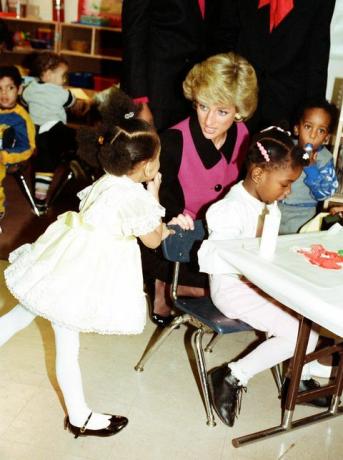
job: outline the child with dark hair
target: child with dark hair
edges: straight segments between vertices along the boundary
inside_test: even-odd
[[[33,154],[35,147],[35,129],[32,121],[28,113],[22,106],[18,104],[18,97],[22,89],[22,78],[18,70],[15,66],[1,66],[0,69],[0,220],[4,217],[5,211],[5,196],[2,184],[9,166],[25,161]]]
[[[127,417],[95,413],[87,405],[84,395],[78,357],[80,332],[95,332],[101,334],[137,334],[142,332],[146,319],[146,298],[144,293],[140,251],[137,239],[150,248],[156,248],[169,233],[161,218],[164,214],[164,208],[159,204],[158,195],[161,179],[159,167],[160,141],[154,129],[144,121],[135,118],[134,111],[126,112],[128,103],[117,105],[117,117],[112,119],[110,124],[103,123],[95,129],[82,129],[79,134],[79,153],[82,158],[102,167],[105,173],[100,179],[79,193],[81,201],[79,213],[70,211],[60,215],[57,219],[36,242],[22,246],[9,255],[10,265],[5,271],[5,277],[8,288],[20,303],[0,319],[0,345],[33,321],[37,314],[51,321],[56,340],[56,366],[57,378],[63,394],[68,413],[65,426],[76,436],[108,436],[116,434],[128,424]],[[118,96],[125,102],[125,97],[118,91]]]
[[[66,125],[67,117],[66,110],[74,105],[75,99],[70,90],[63,88],[67,81],[68,67],[67,61],[61,56],[51,52],[37,54],[32,65],[32,74],[38,78],[30,82],[23,92],[22,101],[27,107],[36,127],[37,133],[36,141],[37,145],[37,155],[35,159],[35,198],[37,207],[42,214],[46,212],[48,191],[54,176],[54,171],[60,163],[63,155],[73,153],[77,150],[76,131]]]
[[[212,299],[217,308],[228,318],[241,320],[258,330],[266,332],[269,338],[243,358],[223,365],[209,372],[209,382],[212,402],[219,417],[226,425],[233,426],[239,408],[239,399],[249,380],[258,373],[286,360],[293,356],[297,338],[299,323],[297,317],[278,302],[268,296],[246,279],[241,277],[234,269],[229,273],[220,271],[213,260],[212,253],[207,252],[205,246],[199,250],[200,269],[210,274],[210,290]],[[276,201],[286,197],[290,193],[292,184],[299,176],[306,162],[306,153],[299,147],[294,145],[289,135],[280,128],[273,127],[256,135],[248,151],[247,158],[247,173],[245,179],[232,187],[226,197],[211,206],[206,215],[209,233],[209,239],[216,240],[239,239],[260,236],[262,231],[261,218],[276,205]],[[307,375],[304,370],[300,386],[303,390],[315,387],[320,384]],[[318,333],[311,331],[307,352],[314,351],[318,338]],[[313,404],[323,405],[328,404],[327,398],[318,398]]]
[[[296,233],[304,224],[315,216],[318,204],[333,195],[338,187],[338,183],[331,153],[326,147],[329,141],[329,138],[335,127],[337,120],[337,108],[325,100],[307,102],[298,113],[297,122],[294,128],[294,133],[298,138],[297,144],[308,151],[310,165],[305,167],[302,173],[298,179],[292,186],[292,191],[279,205],[282,215],[280,229],[280,234],[287,234]]]

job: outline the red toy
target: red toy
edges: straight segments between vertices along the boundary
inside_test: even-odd
[[[297,250],[297,252],[304,255],[310,263],[314,264],[326,269],[342,269],[343,260],[343,256],[337,252],[331,251],[326,250],[322,245],[318,244],[313,244],[310,249],[301,249]]]

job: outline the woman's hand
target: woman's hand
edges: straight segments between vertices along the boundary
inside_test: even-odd
[[[160,172],[158,172],[152,180],[147,182],[147,189],[158,201],[158,196],[161,183],[162,179],[162,176]]]
[[[179,214],[179,215],[171,219],[168,225],[178,225],[184,230],[194,230],[194,222],[192,218],[192,217],[187,214]]]

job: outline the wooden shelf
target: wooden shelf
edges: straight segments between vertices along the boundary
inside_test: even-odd
[[[5,51],[2,56],[6,58],[4,64],[25,65],[26,57],[32,53],[48,51],[53,51],[65,56],[68,61],[70,72],[90,72],[94,74],[99,74],[105,77],[119,77],[122,58],[121,54],[122,46],[122,34],[121,28],[104,27],[96,25],[92,25],[73,23],[59,23],[52,21],[45,21],[33,18],[20,18],[4,17],[3,19],[7,24],[10,31],[14,33],[19,32],[28,33],[33,40],[37,38],[38,29],[49,29],[53,38],[52,47],[45,49],[33,47],[20,47]]]
[[[66,49],[60,49],[60,54],[83,58],[96,59],[111,60],[119,62],[123,61],[121,56],[99,55],[95,54],[83,53]]]
[[[0,19],[6,22],[12,23],[11,22],[15,23],[16,22],[24,24],[27,23],[33,23],[37,24],[48,25],[57,26],[58,23],[54,21],[44,20],[32,17],[20,18],[13,17],[7,16],[0,16]]]
[[[121,33],[123,29],[119,28],[102,26],[90,25],[86,24],[74,23],[62,23],[62,28],[73,28],[73,29],[77,28],[82,29],[82,28],[87,29],[104,31],[108,30],[107,31],[115,33]]]

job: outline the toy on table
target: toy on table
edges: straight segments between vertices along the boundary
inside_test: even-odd
[[[312,244],[310,249],[306,248],[302,248],[297,250],[298,253],[304,255],[311,264],[319,266],[326,269],[342,269],[343,261],[343,249],[338,250],[337,252],[333,251],[329,251],[325,249],[322,245],[318,244]]]

